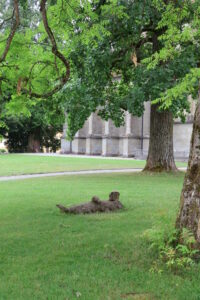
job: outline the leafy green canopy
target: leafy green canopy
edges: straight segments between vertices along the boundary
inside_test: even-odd
[[[159,104],[164,109],[169,109],[174,106],[178,99],[181,99],[189,95],[196,97],[199,89],[200,69],[200,0],[195,0],[191,1],[180,1],[170,2],[167,7],[158,26],[160,29],[165,28],[165,33],[159,38],[162,42],[163,46],[161,50],[153,55],[148,59],[146,61],[149,70],[155,70],[160,65],[167,65],[176,61],[181,57],[185,57],[183,65],[187,71],[182,77],[177,80],[175,85],[160,94],[154,102]],[[191,62],[195,60],[195,65]],[[186,64],[188,68],[185,67]]]
[[[178,10],[184,5],[186,1],[179,1],[173,5],[170,1],[145,1],[145,6],[142,1],[116,1],[91,1],[88,5],[83,5],[81,13],[74,14],[73,27],[68,37],[71,41],[71,50],[69,54],[72,73],[71,79],[57,97],[61,98],[68,113],[69,133],[72,138],[78,129],[82,127],[89,115],[98,108],[100,116],[105,119],[112,118],[116,126],[120,126],[124,119],[124,112],[128,110],[132,115],[141,116],[144,110],[144,102],[156,99],[181,82],[191,68],[197,68],[198,56],[196,50],[191,44],[185,43],[182,51],[172,59],[149,66],[150,62],[159,55],[165,44],[164,36],[169,33],[163,17],[167,21],[172,6]],[[171,110],[175,117],[180,117],[184,120],[185,114],[190,108],[186,92],[176,97],[167,109]],[[186,16],[182,11],[181,18],[183,24],[190,22],[193,18],[196,8],[192,5],[188,5]],[[63,19],[63,30],[67,33],[66,15]],[[161,110],[167,107],[161,106]]]
[[[62,88],[69,78],[70,72],[69,62],[65,57],[67,54],[62,43],[62,52],[60,52],[59,47],[49,24],[47,13],[47,0],[38,1],[34,0],[20,1],[17,0],[11,1],[4,0],[0,5],[0,101],[0,109],[1,121],[0,126],[5,128],[5,117],[7,119],[14,115],[19,116],[24,115],[31,118],[31,114],[35,112],[40,102],[45,102],[43,106],[46,108],[46,116],[51,116],[51,110],[54,105],[47,105],[51,96]],[[56,106],[57,102],[53,101],[56,107],[54,113],[59,110],[63,114],[62,110],[60,110],[60,105]],[[49,118],[46,123],[53,122],[53,119]]]
[[[117,126],[122,125],[124,118],[124,112],[128,111],[134,115],[141,116],[144,109],[144,102],[169,96],[167,106],[162,105],[160,109],[170,109],[177,116],[184,117],[185,111],[189,110],[187,96],[190,91],[179,93],[177,97],[170,96],[170,92],[176,94],[176,87],[181,84],[186,87],[185,80],[190,81],[192,72],[197,72],[198,56],[198,43],[193,42],[191,35],[197,40],[196,28],[198,23],[198,1],[179,1],[147,0],[144,5],[143,1],[137,0],[104,0],[78,1],[74,0],[64,1],[60,0],[48,1],[27,0],[19,2],[20,23],[13,39],[5,60],[0,62],[1,108],[1,116],[6,113],[19,114],[23,113],[30,116],[32,107],[40,101],[50,100],[61,107],[68,113],[69,135],[72,138],[78,129],[82,127],[89,115],[98,108],[100,116],[105,119],[112,118]],[[11,2],[4,0],[4,4],[1,4],[3,24],[0,28],[0,54],[5,47],[10,28],[13,23]],[[48,5],[46,24],[44,17]],[[192,92],[196,93],[196,87]]]

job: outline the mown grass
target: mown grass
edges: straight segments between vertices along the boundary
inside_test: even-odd
[[[153,262],[154,258],[145,241],[141,236],[147,229],[151,228],[156,221],[161,220],[161,227],[166,221],[173,225],[178,206],[180,193],[183,181],[183,174],[170,175],[122,174],[108,175],[80,176],[39,179],[0,183],[0,299],[5,300],[16,299],[57,299],[62,300],[79,298],[87,300],[106,299],[163,299],[198,300],[200,293],[200,266],[178,276],[168,272],[160,274],[153,274],[149,272]],[[121,194],[121,200],[126,208],[120,213],[73,216],[60,214],[54,204],[61,203],[68,205],[88,200],[95,194],[103,198],[107,198],[109,192],[118,189]]]
[[[28,155],[22,155],[10,154],[8,155],[0,155],[0,176],[27,174],[40,173],[54,172],[71,171],[81,170],[104,169],[132,168],[142,168],[146,165],[144,160],[133,160],[113,159],[91,158],[65,157],[52,157]],[[181,167],[187,165],[184,163],[180,163],[180,162],[176,164]]]

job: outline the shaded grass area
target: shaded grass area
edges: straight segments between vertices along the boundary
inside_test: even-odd
[[[154,259],[145,241],[141,236],[147,229],[151,228],[157,220],[161,221],[161,226],[167,222],[173,225],[178,205],[179,197],[183,181],[183,173],[173,175],[120,174],[91,176],[80,176],[38,179],[13,182],[0,182],[0,299],[63,299],[83,299],[87,300],[100,299],[110,299],[114,300],[123,299],[173,299],[188,300],[199,299],[200,291],[200,266],[180,276],[171,273],[153,274],[149,272]],[[111,190],[119,190],[121,194],[121,200],[126,207],[122,212],[110,214],[99,214],[87,216],[71,216],[61,214],[55,206],[56,202],[68,205],[88,200],[96,194],[105,200]]]
[[[53,172],[72,171],[81,170],[104,169],[134,168],[142,168],[146,165],[144,160],[133,160],[113,159],[91,158],[65,157],[55,157],[27,155],[20,155],[10,154],[8,155],[0,155],[0,176],[4,176],[25,174],[44,173]],[[181,167],[187,165],[184,163],[180,163],[180,162],[176,164]]]

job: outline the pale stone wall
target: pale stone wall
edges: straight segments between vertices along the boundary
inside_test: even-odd
[[[112,120],[104,121],[95,113],[92,114],[85,123],[83,128],[76,133],[74,140],[70,142],[66,140],[66,132],[67,128],[65,123],[63,130],[63,134],[61,144],[61,152],[64,153],[84,154],[91,155],[116,156],[125,156],[125,157],[141,155],[142,151],[141,147],[147,147],[147,145],[141,142],[142,136],[142,129],[144,130],[143,135],[143,139],[149,139],[149,132],[147,132],[147,128],[144,126],[149,122],[143,118],[133,117],[130,113],[126,112],[125,120],[125,124],[117,129]]]
[[[179,123],[175,123],[174,126],[174,151],[175,157],[188,157],[190,148],[190,142],[192,133],[193,125],[191,122],[189,123],[184,123],[186,124]]]
[[[103,121],[103,126],[102,145],[102,150],[101,154],[104,156],[119,156],[119,128],[116,128],[112,120],[107,120],[109,121]]]
[[[141,157],[146,157],[148,153],[150,128],[150,102],[145,102],[145,111],[143,117],[138,118],[133,116],[127,112],[125,114],[125,124],[119,128],[116,128],[112,120],[104,121],[95,113],[92,114],[85,123],[83,128],[77,132],[76,136],[72,142],[66,141],[66,124],[63,128],[63,134],[61,144],[61,153],[67,153],[108,156]],[[179,120],[175,120],[174,127],[174,151],[176,157],[187,157],[189,152],[191,134],[192,130],[192,126],[193,112],[188,117],[187,122],[183,125]]]
[[[6,151],[5,143],[4,145],[4,140],[0,140],[0,149],[5,149]]]

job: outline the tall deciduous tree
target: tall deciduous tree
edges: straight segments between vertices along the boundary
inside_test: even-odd
[[[7,60],[1,63],[1,95],[8,105],[2,105],[2,112],[6,111],[30,114],[30,107],[35,104],[38,98],[52,98],[57,101],[63,103],[68,113],[70,136],[73,137],[76,131],[81,128],[88,116],[100,106],[99,114],[105,119],[112,118],[117,126],[123,123],[124,112],[128,111],[134,115],[141,116],[144,110],[144,101],[153,100],[172,87],[188,72],[188,68],[195,65],[196,58],[190,55],[190,46],[173,61],[156,65],[154,69],[150,69],[142,61],[154,55],[162,48],[163,42],[161,38],[166,29],[164,26],[158,26],[163,14],[169,5],[170,1],[159,0],[145,1],[145,6],[140,0],[132,1],[99,0],[89,1],[53,1],[41,0],[39,5],[37,0],[17,1],[19,9],[19,14],[31,7],[34,12],[34,18],[31,22],[20,17],[21,25],[13,37],[12,28],[16,29],[16,22],[11,22],[12,43],[8,42],[10,35],[0,46],[0,52],[3,44],[6,50],[8,43]],[[173,116],[184,116],[184,111],[189,109],[186,95],[182,95],[181,101],[177,98],[166,111],[156,105],[152,105],[149,155],[145,170],[175,170],[173,155]],[[5,27],[0,33],[3,39],[7,31]],[[15,14],[11,14],[11,19],[13,20]],[[37,14],[39,7],[41,14]],[[120,76],[121,80],[114,80]]]
[[[174,59],[189,48],[190,48],[191,54],[196,57],[198,63],[196,68],[191,67],[187,75],[172,88],[166,91],[158,101],[163,107],[168,108],[172,105],[175,100],[182,97],[182,95],[188,95],[193,94],[197,96],[197,103],[194,121],[189,160],[188,167],[183,186],[180,202],[180,208],[176,223],[176,227],[181,230],[185,227],[194,233],[198,246],[200,243],[200,90],[199,86],[200,76],[200,57],[199,53],[200,35],[200,1],[180,1],[178,6],[172,1],[164,14],[160,25],[167,28],[166,32],[163,38],[165,46],[160,53],[156,55],[151,63],[153,67],[158,64],[167,62]]]
[[[150,69],[143,61],[158,52],[163,46],[162,36],[166,29],[158,25],[168,5],[168,1],[145,1],[145,7],[141,1],[122,1],[90,1],[91,12],[88,17],[89,9],[84,7],[81,17],[73,19],[76,29],[71,31],[71,38],[73,45],[70,55],[74,77],[64,91],[66,98],[66,108],[69,118],[69,126],[71,138],[79,128],[81,128],[88,117],[97,107],[101,107],[99,114],[104,119],[112,118],[116,126],[123,124],[124,111],[128,111],[136,116],[142,116],[144,109],[144,102],[152,100],[158,97],[173,85],[188,72],[191,65],[196,63],[195,58],[191,56],[189,50],[181,54],[177,59],[166,64],[157,65],[154,69]],[[174,101],[172,106],[165,110],[156,105],[152,105],[149,153],[145,170],[156,171],[171,171],[176,170],[173,153],[173,118],[179,116],[184,117],[184,112],[190,110],[186,95],[181,98]],[[114,79],[120,77],[120,81]]]

